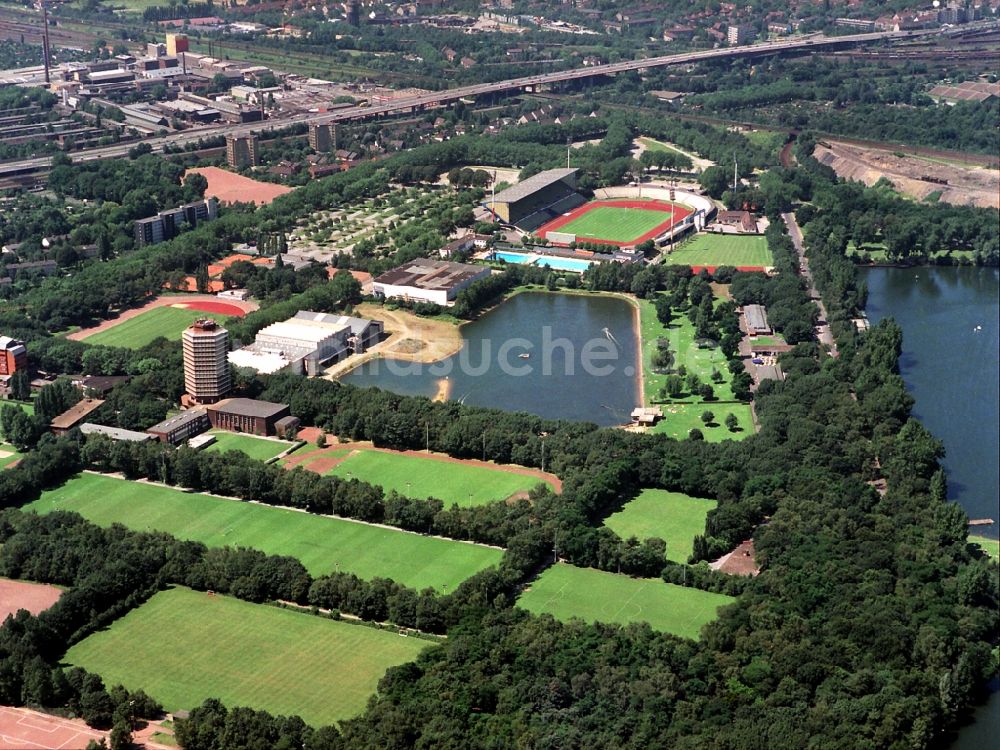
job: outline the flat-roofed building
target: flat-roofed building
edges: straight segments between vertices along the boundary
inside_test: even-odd
[[[136,243],[140,245],[154,244],[171,239],[179,234],[183,227],[193,228],[200,222],[214,219],[217,215],[218,205],[217,199],[212,197],[160,212],[154,216],[134,221],[134,232]]]
[[[223,400],[206,407],[209,419],[213,428],[262,436],[276,435],[276,425],[278,421],[290,415],[289,405],[244,398],[232,398]]]
[[[347,344],[350,352],[355,354],[364,352],[369,348],[380,341],[384,333],[384,323],[380,320],[365,319],[351,316],[327,314],[308,311],[300,311],[294,316],[295,320],[311,321],[339,328],[345,327],[349,329]]]
[[[90,415],[104,404],[104,401],[100,399],[91,399],[85,398],[53,419],[51,423],[51,429],[57,435],[61,435],[78,426],[84,422]]]
[[[381,295],[386,298],[401,298],[408,301],[429,302],[444,306],[452,304],[458,293],[480,279],[487,278],[491,272],[488,267],[417,258],[377,277],[373,281],[373,290],[376,295]]]
[[[766,308],[764,306],[755,304],[744,305],[743,312],[746,323],[747,331],[750,336],[763,335],[767,335],[773,333],[767,318]]]
[[[296,373],[314,375],[318,374],[323,363],[338,361],[352,354],[362,352],[381,339],[384,328],[383,322],[307,311],[300,311],[291,319],[271,324],[258,332],[253,344],[229,353],[229,362],[235,366],[252,368],[263,375],[288,369]]]
[[[236,169],[246,166],[258,166],[258,155],[257,136],[253,134],[240,136],[232,135],[226,137],[226,148],[227,164],[232,168]]]
[[[337,125],[334,123],[312,123],[309,127],[308,141],[311,148],[316,151],[322,153],[327,153],[337,148]]]
[[[134,442],[146,442],[157,439],[153,435],[146,432],[141,432],[91,423],[86,423],[80,424],[80,430],[84,435],[99,434],[104,435],[115,441]]]
[[[13,375],[16,371],[27,369],[28,364],[26,347],[22,341],[6,336],[0,336],[0,375],[6,376]]]
[[[147,432],[162,442],[176,445],[209,429],[211,425],[207,413],[203,408],[186,410],[176,415],[172,416],[149,428]]]
[[[753,40],[754,36],[754,28],[746,24],[733,24],[728,27],[727,34],[727,38],[729,46],[737,46],[747,44]]]
[[[228,331],[210,318],[196,321],[182,333],[182,345],[186,391],[191,401],[202,404],[217,401],[228,393],[231,387],[230,368],[226,357],[229,347]]]
[[[189,52],[189,41],[187,36],[183,34],[168,33],[166,36],[166,53],[172,56],[176,56],[181,53]]]

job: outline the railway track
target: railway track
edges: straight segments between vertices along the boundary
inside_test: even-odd
[[[818,131],[809,131],[820,137],[852,146],[874,149],[898,151],[915,155],[963,162],[972,165],[996,168],[1000,167],[1000,157],[986,154],[973,153],[854,138],[833,133]],[[790,149],[794,140],[802,131],[798,129],[789,129],[766,122],[730,119],[684,113],[671,112],[669,116],[675,119],[726,127],[736,127],[763,130],[784,134],[790,139],[782,150],[782,154],[788,149],[788,156],[791,157]],[[603,103],[604,107],[628,111],[663,114],[661,110],[644,107],[611,103]],[[533,94],[534,99],[562,100],[567,99],[578,99],[580,95],[553,94]]]

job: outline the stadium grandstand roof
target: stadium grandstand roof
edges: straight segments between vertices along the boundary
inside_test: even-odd
[[[561,168],[541,172],[495,195],[494,202],[514,203],[532,195],[542,189],[576,174],[579,170],[575,168]]]

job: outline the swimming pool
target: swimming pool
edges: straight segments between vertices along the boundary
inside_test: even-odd
[[[585,271],[592,265],[594,261],[552,256],[502,251],[495,251],[492,257],[496,260],[502,260],[508,263],[547,266],[555,270],[571,271],[581,273]]]

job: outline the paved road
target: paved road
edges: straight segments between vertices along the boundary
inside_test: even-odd
[[[832,37],[814,37],[678,54],[585,67],[488,83],[472,85],[403,98],[370,106],[345,108],[334,113],[300,113],[283,119],[278,127],[298,122],[311,123],[328,123],[367,119],[416,110],[468,97],[514,90],[532,90],[555,83],[671,65],[688,64],[706,60],[777,54],[781,52],[833,48],[909,38],[939,33],[939,29],[920,31],[878,32]],[[165,145],[180,145],[223,134],[244,134],[268,128],[263,122],[235,125],[220,125],[196,129],[143,140],[155,151],[162,151]],[[81,150],[73,153],[73,160],[80,161],[125,156],[134,143]],[[0,163],[0,174],[27,173],[50,166],[50,156]]]
[[[802,233],[793,213],[784,213],[782,216],[799,257],[800,273],[807,283],[810,297],[818,307],[820,312],[820,318],[816,326],[816,334],[820,343],[827,348],[831,356],[835,357],[839,356],[834,338],[830,329],[826,308],[815,286],[808,259],[805,254]]]

